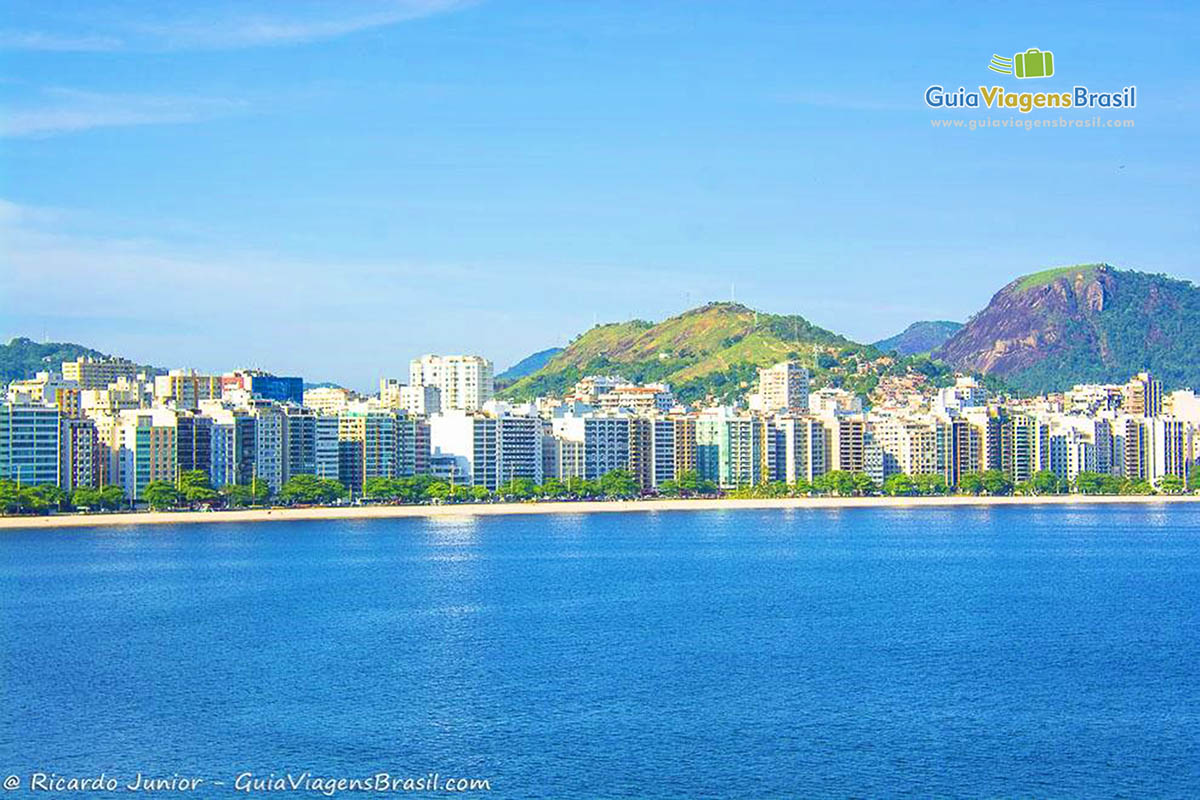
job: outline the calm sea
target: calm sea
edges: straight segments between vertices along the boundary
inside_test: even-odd
[[[650,513],[436,520],[301,522],[0,533],[0,777],[40,771],[65,776],[183,775],[206,778],[199,797],[233,796],[236,776],[391,776],[489,779],[492,797],[1197,796],[1200,792],[1200,509],[1113,507]],[[251,792],[254,797],[320,796],[309,793]]]

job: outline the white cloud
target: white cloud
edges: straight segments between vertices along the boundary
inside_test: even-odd
[[[11,50],[24,50],[62,52],[100,52],[117,50],[122,47],[122,40],[113,36],[87,35],[72,36],[51,34],[33,31],[0,31],[0,48]]]
[[[357,0],[335,3],[296,0],[285,4],[263,0],[241,0],[237,2],[196,4],[182,13],[180,5],[164,4],[143,18],[114,20],[120,7],[105,9],[103,5],[90,7],[92,18],[77,20],[86,32],[76,34],[21,30],[0,31],[0,48],[51,51],[90,51],[135,50],[142,51],[228,49],[296,44],[342,36],[366,30],[384,27],[457,9],[469,4],[474,0]]]
[[[19,137],[49,136],[98,128],[155,124],[173,124],[194,122],[234,112],[247,106],[244,102],[222,98],[123,94],[104,94],[52,88],[44,92],[38,102],[21,107],[9,107],[0,119],[0,137]]]

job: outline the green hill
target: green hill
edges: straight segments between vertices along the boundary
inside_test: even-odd
[[[956,368],[1002,377],[1012,386],[1038,392],[1066,389],[1079,382],[1123,382],[1138,371],[1149,370],[1162,379],[1166,387],[1200,386],[1200,287],[1162,275],[1117,269],[1107,264],[1087,264],[1042,271],[1016,279],[1000,290],[983,310],[932,354]]]
[[[513,381],[531,374],[541,369],[553,357],[564,350],[559,347],[552,347],[529,355],[495,377],[497,381]]]
[[[943,321],[921,321],[913,323],[902,332],[891,337],[873,343],[874,347],[883,353],[896,352],[902,355],[912,355],[929,352],[941,345],[962,327],[962,323],[941,320]]]
[[[0,384],[16,380],[32,379],[39,371],[60,372],[62,361],[72,361],[80,357],[104,358],[109,356],[101,352],[75,343],[38,343],[22,336],[11,340],[6,345],[0,345]],[[145,366],[146,370],[152,372],[163,372],[160,368]]]
[[[38,343],[26,338],[20,337],[13,339],[5,345],[0,345],[0,382],[7,382],[32,378],[40,371],[61,371],[61,362],[74,360],[81,356],[100,357],[104,355],[98,351],[74,343]]]
[[[560,395],[586,374],[614,374],[638,382],[667,381],[682,400],[689,401],[711,395],[725,400],[743,393],[757,379],[757,368],[790,359],[801,360],[824,382],[835,382],[866,391],[872,374],[859,371],[858,363],[878,356],[877,351],[819,327],[799,316],[762,313],[736,303],[711,303],[657,323],[640,320],[596,326],[575,339],[567,348],[552,357],[541,369],[507,387],[501,396],[512,399],[526,399],[539,395]]]

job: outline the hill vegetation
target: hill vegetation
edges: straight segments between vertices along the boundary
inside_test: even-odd
[[[801,316],[761,313],[737,303],[710,303],[658,323],[638,320],[596,326],[575,339],[567,348],[553,357],[539,370],[507,387],[502,393],[505,398],[521,400],[540,395],[561,395],[585,375],[614,374],[636,382],[664,381],[670,383],[679,399],[688,402],[709,398],[728,401],[741,395],[757,381],[757,368],[793,359],[805,364],[815,376],[814,385],[834,384],[863,393],[869,392],[883,373],[907,370],[915,361],[883,358],[878,351],[812,324]],[[924,358],[922,365],[934,377],[945,378],[946,370]]]
[[[932,354],[956,369],[1002,377],[1011,385],[1032,392],[1062,390],[1083,382],[1123,382],[1138,371],[1150,370],[1169,388],[1200,385],[1200,289],[1190,283],[1162,275],[1116,269],[1106,264],[1088,264],[1043,271],[1014,280],[998,292],[984,309]]]

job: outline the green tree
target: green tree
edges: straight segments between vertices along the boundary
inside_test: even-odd
[[[627,498],[637,496],[639,489],[636,479],[628,470],[617,469],[609,472],[602,476],[600,480],[600,490],[604,496],[614,498]]]
[[[1168,475],[1161,479],[1158,488],[1162,493],[1174,495],[1182,493],[1185,488],[1185,484],[1182,478],[1174,475]]]
[[[887,477],[884,481],[882,489],[885,495],[894,496],[910,496],[916,494],[917,490],[915,483],[909,476],[903,473],[897,473]]]
[[[983,472],[980,477],[982,482],[983,488],[989,495],[996,496],[1011,495],[1014,488],[1013,483],[1004,472],[998,469],[990,469]]]
[[[211,485],[208,474],[202,470],[181,471],[178,481],[178,490],[182,498],[190,504],[203,503],[210,503],[220,498],[220,494]]]
[[[1050,470],[1041,470],[1033,474],[1030,482],[1033,492],[1040,495],[1062,494],[1068,490],[1068,485],[1066,481]]]
[[[329,505],[347,496],[348,492],[342,484],[332,479],[320,478],[314,475],[301,474],[293,476],[280,488],[279,499],[283,502],[289,504],[316,504]]]
[[[538,489],[538,494],[541,498],[548,499],[555,499],[563,497],[567,494],[567,489],[562,481],[554,477],[546,478]]]
[[[422,494],[426,499],[443,502],[448,499],[451,493],[451,488],[448,483],[441,481],[436,481],[427,486]]]
[[[490,500],[494,494],[484,486],[474,486],[471,490],[472,499],[478,502],[484,502]]]
[[[376,476],[369,478],[364,482],[363,493],[366,497],[377,500],[387,500],[394,501],[401,497],[403,490],[399,482],[389,478]],[[280,496],[283,496],[288,484],[281,488]]]
[[[853,494],[860,496],[870,496],[878,493],[878,487],[872,479],[864,473],[860,472],[852,472]]]
[[[792,496],[801,497],[806,497],[813,493],[813,485],[807,480],[803,478],[798,478],[796,482],[791,487],[790,492]]]
[[[948,493],[949,488],[943,475],[939,474],[921,474],[913,477],[913,482],[918,494],[926,496],[933,496],[944,495]]]
[[[1134,480],[1128,479],[1121,485],[1120,494],[1129,495],[1147,495],[1154,494],[1154,488],[1146,479],[1138,479]]]
[[[821,494],[835,494],[839,496],[850,496],[855,494],[857,485],[854,474],[844,470],[833,470],[815,478],[813,484],[814,490]]]
[[[1081,471],[1076,475],[1075,485],[1076,491],[1082,494],[1089,495],[1097,495],[1103,493],[1104,485],[1104,476],[1093,471]]]
[[[145,488],[142,497],[152,509],[159,510],[175,507],[180,504],[180,493],[171,483],[164,481],[152,481]]]
[[[76,508],[97,509],[101,508],[101,493],[99,489],[90,487],[79,487],[74,490],[72,494],[72,503]]]
[[[669,479],[660,483],[657,490],[660,495],[668,497],[679,497],[682,491],[677,481],[673,479]]]
[[[960,475],[958,486],[959,493],[977,495],[984,490],[984,486],[981,474],[976,472],[970,472]]]
[[[128,502],[125,492],[120,486],[110,484],[100,488],[99,500],[101,507],[107,510],[116,510],[127,506]]]
[[[515,478],[498,488],[497,493],[504,499],[516,501],[523,501],[532,499],[537,495],[538,487],[534,481],[528,478]]]
[[[265,504],[270,498],[270,488],[266,481],[255,478],[248,484],[229,484],[223,487],[220,491],[224,498],[227,505],[235,507],[244,507]]]

